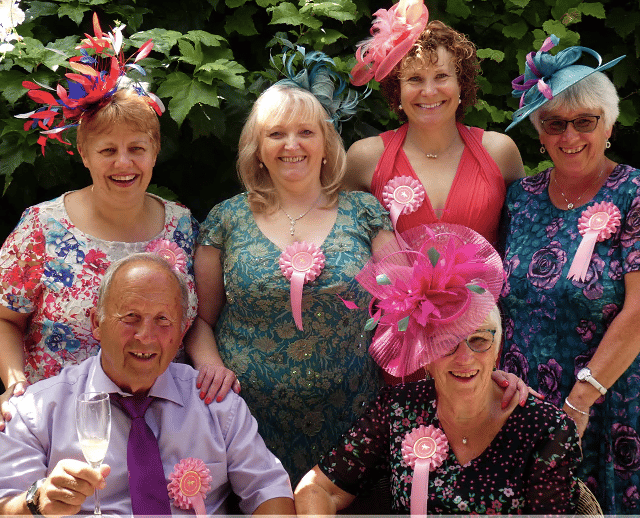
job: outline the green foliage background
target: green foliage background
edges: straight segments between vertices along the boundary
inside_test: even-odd
[[[180,0],[22,0],[19,5],[26,13],[26,21],[16,29],[24,39],[0,61],[0,174],[4,188],[0,202],[0,239],[4,240],[26,207],[88,184],[91,179],[77,154],[68,155],[68,147],[49,142],[44,158],[37,143],[38,132],[26,133],[14,115],[35,109],[20,82],[31,78],[54,86],[63,76],[66,57],[72,56],[83,32],[93,34],[91,19],[94,10],[98,13],[104,31],[125,22],[124,36],[137,48],[151,36],[155,42],[154,52],[140,64],[151,71],[152,90],[158,94],[168,108],[161,119],[163,139],[151,190],[164,197],[182,201],[201,221],[214,204],[240,191],[235,169],[238,135],[248,109],[258,93],[278,77],[269,64],[270,56],[281,51],[273,36],[280,35],[293,42],[328,53],[345,73],[354,65],[354,51],[358,42],[368,35],[373,11],[391,4],[380,0]],[[518,101],[510,97],[510,81],[523,71],[519,68],[527,52],[538,49],[549,33],[561,38],[559,49],[579,43],[597,50],[606,62],[624,53],[628,57],[610,71],[622,99],[621,113],[609,155],[612,159],[640,167],[637,153],[640,75],[638,58],[640,54],[640,2],[636,0],[427,0],[431,19],[440,19],[468,35],[479,49],[483,71],[478,105],[467,114],[466,123],[503,132]],[[362,104],[358,115],[343,125],[342,135],[347,146],[359,138],[397,127],[374,83],[374,91]],[[528,121],[509,132],[519,146],[529,174],[548,166],[538,151],[539,143]],[[125,47],[125,56],[134,51]]]

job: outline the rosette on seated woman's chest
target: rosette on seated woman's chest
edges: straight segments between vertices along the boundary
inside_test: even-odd
[[[584,281],[586,276],[596,242],[601,242],[611,237],[620,225],[621,215],[620,211],[613,203],[607,202],[596,203],[584,210],[578,222],[578,228],[582,238],[574,257],[567,275],[567,279],[576,279],[580,281]]]
[[[438,223],[416,227],[401,234],[409,249],[394,241],[382,251],[375,254],[355,278],[374,298],[370,307],[371,318],[367,324],[367,329],[377,328],[370,347],[370,354],[377,363],[393,376],[404,377],[439,358],[482,324],[497,301],[504,280],[502,262],[497,252],[484,237],[469,228],[459,225]]]
[[[449,445],[445,434],[439,429],[432,425],[426,426],[422,425],[406,434],[401,446],[404,463],[414,470],[411,491],[411,501],[410,506],[411,516],[425,516],[427,512],[429,473],[442,465],[449,451]]]
[[[183,274],[186,273],[187,257],[183,249],[174,242],[164,239],[156,239],[148,244],[146,248],[146,252],[156,253],[168,262],[174,270],[178,271]]]
[[[181,509],[186,510],[193,508],[198,516],[206,516],[207,514],[204,502],[206,495],[211,489],[210,484],[212,480],[209,470],[201,459],[193,458],[185,458],[175,465],[174,470],[169,476],[170,482],[168,486],[169,497],[173,500],[175,506]]]
[[[280,256],[279,261],[280,268],[283,274],[290,282],[290,295],[291,305],[295,323],[299,330],[303,330],[301,307],[303,285],[316,279],[323,269],[325,262],[325,256],[319,247],[313,243],[303,242],[295,242],[287,247]]]

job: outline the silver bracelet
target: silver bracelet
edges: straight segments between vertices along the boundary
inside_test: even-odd
[[[589,412],[585,412],[577,408],[569,402],[568,398],[565,398],[565,403],[568,407],[577,412],[583,415],[589,416]]]

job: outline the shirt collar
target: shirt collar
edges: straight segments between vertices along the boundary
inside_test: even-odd
[[[102,367],[101,360],[102,353],[100,350],[98,354],[95,358],[94,362],[90,369],[86,387],[86,391],[96,392],[119,393],[125,395],[131,395],[121,389],[107,376]],[[165,399],[184,407],[184,402],[173,377],[170,364],[168,368],[158,377],[149,392],[149,396]]]

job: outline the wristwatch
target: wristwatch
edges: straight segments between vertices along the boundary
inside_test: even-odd
[[[582,382],[587,382],[591,384],[595,388],[603,395],[606,395],[607,389],[595,379],[592,375],[591,370],[587,367],[580,369],[577,375],[577,379]]]
[[[41,486],[45,479],[39,479],[31,485],[26,494],[26,504],[30,512],[34,516],[42,516],[39,505],[39,494],[38,490]]]

